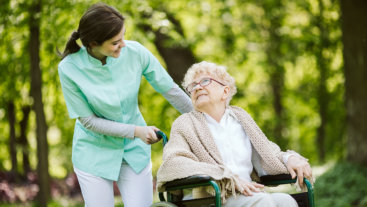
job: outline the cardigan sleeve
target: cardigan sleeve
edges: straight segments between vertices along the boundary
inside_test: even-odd
[[[173,124],[171,130],[169,142],[167,144],[164,148],[163,153],[163,161],[157,173],[158,191],[163,191],[164,190],[163,186],[166,182],[195,175],[202,174],[211,174],[211,172],[219,172],[223,170],[218,166],[212,165],[204,162],[200,162],[196,156],[191,150],[189,145],[186,140],[185,133],[182,129],[182,124],[183,124],[180,120],[176,120]]]
[[[236,112],[234,113],[241,114],[239,115],[242,119],[243,123],[245,123],[250,126],[251,130],[253,130],[258,138],[262,140],[263,140],[261,147],[267,148],[266,152],[269,158],[269,154],[273,154],[278,161],[280,161],[276,163],[279,163],[278,167],[281,167],[275,171],[279,171],[277,172],[283,171],[283,173],[289,172],[288,171],[286,167],[286,163],[287,157],[288,159],[290,155],[294,155],[306,160],[307,161],[308,160],[296,152],[292,150],[282,151],[279,146],[275,143],[269,140],[257,124],[249,114],[243,109],[239,107],[233,106],[230,108]]]
[[[272,174],[287,173],[288,171],[282,159],[284,154],[278,145],[270,141],[262,131],[260,128],[252,118],[246,111],[239,107],[231,106],[231,108],[239,119],[249,137],[250,137],[251,143],[259,154],[261,158],[261,167],[265,170],[267,174]]]
[[[219,182],[222,189],[227,189],[222,192],[222,196],[224,196],[230,192],[234,193],[236,189],[241,192],[244,190],[241,184],[242,181],[227,168],[222,165],[201,161],[198,158],[193,152],[188,139],[197,139],[197,136],[193,135],[193,133],[186,133],[195,131],[193,127],[193,123],[187,118],[189,114],[183,114],[173,124],[171,130],[171,137],[168,143],[164,148],[163,155],[163,161],[157,173],[157,188],[160,192],[164,191],[164,184],[170,181],[195,175],[208,175]]]

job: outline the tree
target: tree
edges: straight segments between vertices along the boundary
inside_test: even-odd
[[[37,153],[38,163],[37,168],[39,188],[39,202],[41,206],[47,206],[47,202],[49,198],[50,187],[49,184],[48,155],[47,130],[47,126],[45,118],[42,95],[42,75],[40,65],[40,29],[41,7],[41,0],[36,0],[29,8],[29,22],[30,36],[29,49],[31,68],[31,95],[34,100],[33,108],[36,114],[36,122],[37,126],[36,130],[37,140]]]
[[[327,116],[328,114],[327,107],[328,109],[329,96],[326,85],[328,76],[328,62],[327,58],[323,54],[324,48],[327,48],[329,44],[329,40],[328,35],[325,24],[324,15],[324,5],[323,0],[318,0],[319,8],[319,13],[316,17],[316,21],[315,22],[320,32],[319,41],[320,42],[316,50],[316,56],[317,64],[319,71],[319,79],[318,92],[319,114],[321,122],[317,130],[317,135],[316,140],[320,162],[325,162],[325,140],[326,126],[328,118]]]
[[[190,66],[196,62],[196,59],[190,47],[186,45],[187,46],[180,45],[178,42],[174,43],[173,38],[169,37],[167,34],[163,33],[161,29],[159,29],[155,31],[154,30],[155,38],[154,42],[160,54],[163,58],[167,66],[167,70],[176,83],[181,83],[187,70]],[[180,23],[173,15],[166,11],[167,18],[173,25],[174,30],[184,39],[185,39],[184,35],[183,30]]]
[[[0,110],[3,109],[6,111],[7,117],[1,124],[7,125],[6,128],[9,128],[9,147],[8,145],[11,162],[12,175],[17,177],[21,175],[22,169],[18,168],[18,163],[21,159],[17,155],[16,150],[20,143],[22,149],[23,157],[23,173],[27,173],[31,170],[28,155],[30,150],[28,144],[26,127],[28,122],[28,118],[29,110],[22,110],[28,108],[31,103],[29,96],[29,61],[28,56],[24,55],[28,42],[27,38],[23,38],[28,34],[28,25],[27,16],[22,14],[27,13],[27,6],[23,6],[24,4],[17,2],[11,5],[9,0],[8,2],[2,2],[2,6],[0,10],[3,18],[0,19],[0,27],[3,28],[0,35],[1,37],[0,50],[4,51],[0,57],[0,67],[2,68],[0,72],[0,93],[2,94],[2,98],[0,101]],[[23,115],[19,123],[17,120],[19,115]],[[18,109],[22,109],[20,114]],[[1,134],[6,137],[6,133]]]
[[[343,54],[344,58],[345,89],[345,93],[347,116],[347,135],[348,139],[347,152],[347,160],[353,162],[367,166],[367,92],[367,22],[367,1],[363,0],[341,0],[343,42],[344,46]]]
[[[19,123],[20,129],[20,134],[18,140],[20,146],[22,150],[22,161],[23,171],[24,175],[28,175],[26,174],[31,171],[30,163],[29,158],[29,147],[28,143],[27,134],[28,128],[29,116],[31,109],[32,108],[28,105],[22,107],[23,118],[22,119]]]
[[[262,4],[265,12],[265,17],[267,20],[269,25],[265,26],[269,37],[266,46],[266,58],[268,63],[266,67],[269,75],[269,83],[272,89],[273,100],[272,101],[274,111],[275,125],[273,129],[273,137],[282,149],[288,145],[288,141],[283,132],[285,128],[286,124],[286,119],[285,108],[283,103],[284,83],[285,78],[284,57],[284,52],[281,47],[284,47],[285,42],[280,31],[284,20],[285,14],[282,1],[278,0],[274,1],[268,1],[264,0]]]
[[[154,8],[154,10],[147,11],[142,14],[142,19],[148,19],[152,21],[139,21],[138,25],[140,29],[147,33],[150,32],[154,34],[154,38],[153,41],[159,53],[164,60],[167,68],[167,70],[170,75],[176,83],[181,83],[183,79],[184,75],[189,67],[196,62],[196,58],[188,44],[182,44],[186,39],[181,23],[176,17],[161,5],[160,5],[158,9]],[[154,13],[158,13],[163,14],[164,18],[170,23],[168,29],[166,25],[162,25],[156,28],[152,26],[151,22],[158,21],[153,19]],[[172,33],[181,38],[178,40],[172,37]]]
[[[15,126],[16,122],[15,109],[14,103],[13,101],[9,101],[8,104],[8,108],[7,113],[8,111],[9,130],[9,149],[11,160],[12,165],[12,169],[11,170],[14,175],[17,175],[18,173],[17,165],[16,146],[16,141]]]

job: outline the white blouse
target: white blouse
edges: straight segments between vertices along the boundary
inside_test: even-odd
[[[259,176],[262,176],[267,174],[261,166],[260,161],[261,158],[253,147],[245,131],[239,122],[234,114],[229,110],[227,108],[224,114],[219,123],[215,120],[209,115],[204,113],[206,118],[209,129],[213,137],[224,163],[232,172],[236,174],[242,179],[248,181],[252,181],[250,176],[254,167]],[[283,157],[283,162],[287,163],[286,162],[290,154],[288,154]]]

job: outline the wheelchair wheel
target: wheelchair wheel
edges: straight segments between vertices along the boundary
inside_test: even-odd
[[[178,206],[174,204],[169,202],[157,202],[159,203],[155,203],[150,206],[151,207],[176,207]]]

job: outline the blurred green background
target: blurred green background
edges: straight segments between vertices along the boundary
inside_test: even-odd
[[[283,150],[293,149],[309,159],[318,178],[315,187],[317,206],[367,206],[367,149],[367,84],[367,1],[359,0],[246,0],[108,0],[104,2],[118,9],[126,18],[126,39],[140,42],[158,58],[179,85],[186,71],[193,63],[204,60],[227,66],[230,74],[235,77],[238,91],[231,104],[242,107],[250,113],[269,139],[276,142]],[[73,172],[71,160],[71,150],[74,120],[69,119],[62,93],[57,72],[57,66],[60,60],[56,49],[62,51],[72,32],[77,29],[80,17],[89,6],[99,1],[63,0],[1,0],[0,5],[0,166],[0,206],[84,206]],[[143,79],[139,96],[140,109],[149,125],[154,125],[169,135],[171,124],[180,114]],[[161,142],[152,146],[153,176],[161,164],[162,150]],[[122,206],[120,199],[116,199],[116,204]]]

